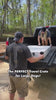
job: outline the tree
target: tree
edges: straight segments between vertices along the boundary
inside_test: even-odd
[[[1,28],[1,36],[3,32],[4,33],[6,22],[6,11],[8,7],[8,1],[10,0],[6,0],[3,2],[2,0],[3,10],[3,18]]]
[[[56,25],[56,0],[24,0],[28,2],[26,2],[22,3],[24,2],[21,0],[0,0],[0,31],[2,32],[0,32],[2,36],[2,33],[8,32],[13,33],[17,31],[22,31],[24,33],[33,35],[32,34],[33,31],[34,33],[35,27],[37,27],[49,25]]]
[[[55,5],[56,7],[56,0],[53,0],[52,3],[52,24],[54,24],[56,11]]]
[[[32,35],[31,25],[30,14],[30,0],[27,0],[27,33],[30,33]]]

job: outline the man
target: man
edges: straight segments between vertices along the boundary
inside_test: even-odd
[[[9,71],[10,85],[10,100],[14,100],[14,96],[16,91],[16,89],[19,95],[19,99],[17,100],[25,100],[25,96],[27,96],[28,90],[28,86],[26,78],[20,77],[18,76],[24,73],[20,73],[20,70],[27,70],[27,61],[29,61],[31,63],[39,61],[39,60],[44,58],[44,55],[40,55],[39,57],[32,57],[31,53],[27,46],[26,47],[23,43],[23,40],[24,38],[22,33],[20,32],[16,32],[14,39],[15,42],[10,45],[6,48],[6,54],[5,59],[9,59]],[[26,72],[25,74],[27,74]]]
[[[52,45],[51,40],[51,35],[49,30],[44,27],[40,30],[40,31],[38,35],[38,45],[41,45],[40,40],[41,38],[42,44],[43,45],[48,45],[48,39],[49,41],[50,47]]]

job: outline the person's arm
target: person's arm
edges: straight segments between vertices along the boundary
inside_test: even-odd
[[[38,45],[41,45],[40,41],[41,29],[38,34]]]
[[[42,45],[40,43],[40,36],[38,34],[38,45]]]
[[[51,37],[48,38],[50,45],[51,46],[52,46],[51,39]]]
[[[27,46],[25,50],[25,54],[27,61],[30,61],[28,62],[32,63],[36,62],[44,58],[44,55],[39,54],[41,55],[38,57],[33,57],[28,47]]]
[[[40,55],[39,57],[31,57],[27,59],[30,63],[34,63],[44,58],[44,55]]]
[[[8,60],[9,58],[8,51],[8,47],[6,48],[5,59]]]
[[[51,34],[49,30],[47,31],[48,33],[48,38],[50,46],[52,46],[51,38]]]

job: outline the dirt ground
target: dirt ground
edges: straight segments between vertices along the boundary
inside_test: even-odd
[[[5,52],[6,48],[6,43],[4,42],[0,42],[0,53]]]
[[[56,76],[47,74],[46,76],[45,74],[39,78],[33,79],[29,82],[28,81],[29,87],[29,91],[28,96],[24,99],[27,100],[56,100]],[[0,100],[9,100],[9,90],[8,92],[9,87],[9,83],[8,70],[9,66],[8,63],[2,62],[4,63],[0,63]],[[18,100],[18,95],[16,91],[15,100]]]
[[[29,90],[28,95],[25,99],[26,100],[56,100],[56,76],[55,75],[45,74],[40,77],[35,79],[31,78],[33,79],[29,82],[28,81],[29,86]],[[9,86],[9,81],[8,72],[9,64],[4,62],[0,62],[0,100],[9,100],[9,90],[8,92]],[[2,48],[0,44],[0,51],[1,53],[1,48],[3,49],[3,47],[5,51],[5,46],[4,45],[6,44],[4,44],[3,43]],[[18,100],[18,96],[17,91],[15,95],[15,100]]]

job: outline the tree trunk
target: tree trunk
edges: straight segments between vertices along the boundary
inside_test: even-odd
[[[8,0],[6,0],[4,1],[3,10],[4,14],[3,15],[3,19],[1,27],[1,35],[2,37],[2,33],[6,32],[5,31],[6,18],[6,11],[8,7],[7,4],[8,4]],[[2,3],[3,5],[3,0]]]
[[[52,16],[52,25],[54,23],[55,17],[55,12],[56,14],[55,8],[56,4],[56,0],[53,0],[52,4],[53,4]]]
[[[31,25],[30,14],[30,0],[27,0],[27,33],[32,35]]]
[[[23,13],[22,15],[22,21],[24,27],[24,20]],[[20,4],[20,8],[21,12],[22,14],[22,12],[21,5],[21,0],[19,0]]]

